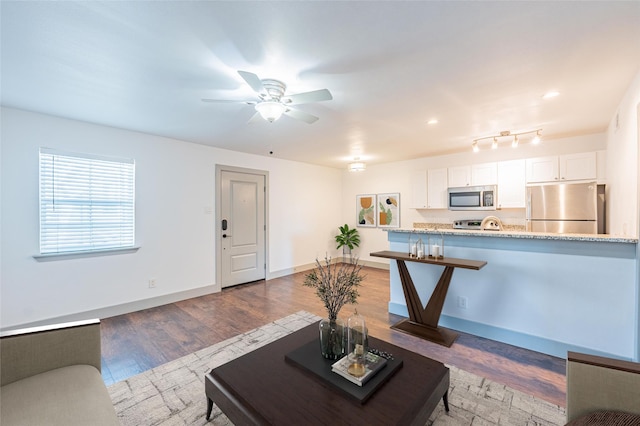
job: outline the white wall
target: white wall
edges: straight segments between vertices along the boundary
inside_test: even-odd
[[[474,153],[469,146],[469,152],[435,157],[428,157],[367,167],[366,171],[356,173],[343,171],[343,222],[356,226],[356,194],[399,192],[401,200],[401,228],[413,228],[413,222],[452,223],[454,219],[485,217],[483,213],[466,212],[462,211],[453,212],[445,209],[423,210],[409,208],[411,189],[410,175],[412,171],[424,170],[499,161],[602,150],[606,148],[606,133],[600,133],[583,136],[548,140],[539,145],[522,145],[515,149],[508,147]],[[362,242],[359,249],[359,255],[362,260],[380,263],[389,263],[382,259],[368,256],[370,252],[388,249],[387,233],[377,228],[359,228]],[[525,209],[503,209],[490,213],[497,216],[506,224],[525,225]],[[609,170],[617,170],[613,166]],[[397,149],[403,149],[400,144]]]
[[[343,215],[337,203],[326,202],[340,193],[342,174],[334,169],[223,150],[155,136],[2,107],[1,220],[0,326],[7,327],[95,310],[104,312],[122,305],[194,291],[200,295],[220,288],[215,281],[215,216],[205,211],[213,208],[215,197],[215,165],[220,164],[268,171],[270,180],[269,215],[269,274],[277,275],[311,263],[326,252],[336,254],[333,238]],[[68,151],[136,159],[136,239],[141,248],[137,253],[40,262],[31,257],[39,253],[38,176],[38,151],[41,146]],[[148,278],[157,278],[157,289],[148,289]]]
[[[640,72],[639,72],[624,96],[609,125],[607,135],[607,170],[611,171],[607,174],[607,197],[610,233],[621,235],[638,236],[638,149],[639,139],[638,107],[640,103]]]

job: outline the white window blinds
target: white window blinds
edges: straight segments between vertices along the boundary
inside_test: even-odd
[[[115,160],[80,154],[72,154],[41,148],[40,153],[40,254],[48,254],[93,251],[134,247],[134,227],[135,165],[133,160]]]

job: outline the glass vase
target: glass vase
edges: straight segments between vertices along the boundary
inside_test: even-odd
[[[324,358],[333,360],[337,360],[343,357],[345,353],[345,333],[344,322],[340,319],[331,320],[326,318],[321,320],[319,325],[321,353]]]

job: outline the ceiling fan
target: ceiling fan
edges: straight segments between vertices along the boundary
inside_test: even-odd
[[[232,100],[202,99],[203,102],[224,103],[245,103],[249,105],[254,105],[257,112],[249,122],[253,121],[256,116],[260,116],[269,122],[273,122],[280,118],[283,114],[295,119],[303,121],[310,124],[318,120],[318,117],[302,111],[291,108],[291,106],[308,103],[324,101],[334,99],[328,89],[323,89],[295,94],[285,94],[286,90],[286,84],[281,81],[273,79],[260,79],[256,74],[245,71],[237,71],[240,75],[258,95],[259,100]]]

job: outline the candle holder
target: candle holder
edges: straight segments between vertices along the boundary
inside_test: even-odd
[[[423,241],[421,237],[419,237],[417,242],[416,243],[415,248],[416,246],[416,258],[419,259],[424,259],[425,257],[425,246]]]
[[[408,254],[410,258],[415,258],[417,254],[417,249],[416,245],[417,241],[415,241],[414,234],[412,231],[409,236],[408,245]]]
[[[428,254],[429,258],[440,259],[444,258],[444,243],[443,236],[442,235],[438,236],[429,236],[428,248],[429,252]]]
[[[348,373],[355,377],[362,377],[366,372],[366,356],[368,349],[367,329],[364,317],[358,314],[356,309],[354,316],[353,314],[348,320],[348,332],[347,355],[349,362]]]

